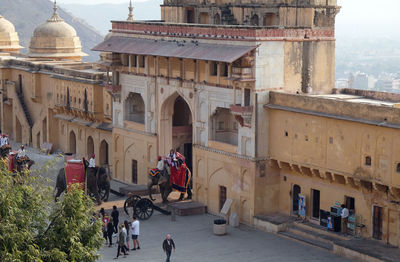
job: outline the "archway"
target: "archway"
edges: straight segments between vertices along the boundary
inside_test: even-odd
[[[108,152],[109,148],[108,143],[104,140],[103,139],[100,145],[100,165],[105,165],[109,164],[109,157]]]
[[[170,149],[175,149],[183,155],[186,157],[186,163],[190,170],[192,170],[192,153],[193,129],[192,122],[193,116],[192,111],[189,105],[185,100],[185,99],[176,93],[175,93],[166,100],[161,108],[160,129],[160,134],[159,138],[160,146],[160,153],[166,155],[168,154]]]
[[[91,157],[92,154],[94,154],[94,142],[92,137],[90,135],[87,140],[87,156],[90,157]]]
[[[76,154],[76,136],[74,132],[75,131],[71,131],[69,137],[69,153]]]

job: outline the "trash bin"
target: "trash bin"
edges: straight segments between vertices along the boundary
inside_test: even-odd
[[[226,225],[227,221],[224,219],[215,219],[214,222],[213,230],[215,235],[225,235],[227,233],[226,230]]]

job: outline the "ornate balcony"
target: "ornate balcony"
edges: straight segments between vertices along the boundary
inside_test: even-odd
[[[238,81],[253,81],[254,79],[253,69],[250,67],[232,67],[232,78],[236,79]]]
[[[243,126],[251,128],[251,123],[253,112],[253,106],[248,106],[234,105],[230,105],[230,108],[231,112],[235,117],[235,118],[243,128]]]
[[[122,86],[120,85],[105,84],[105,87],[107,91],[114,95],[115,94],[120,94],[122,89]]]

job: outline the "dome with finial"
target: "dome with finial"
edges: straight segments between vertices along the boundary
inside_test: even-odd
[[[80,40],[74,28],[65,22],[58,14],[56,1],[54,1],[54,12],[51,18],[47,20],[47,22],[37,27],[34,32],[30,42],[30,51],[28,56],[32,57],[36,57],[58,59],[64,59],[81,60],[82,56],[86,56],[86,54],[82,52],[82,48]]]
[[[13,52],[17,52],[22,48],[19,44],[19,38],[17,33],[13,24],[0,15],[0,52],[2,51]]]

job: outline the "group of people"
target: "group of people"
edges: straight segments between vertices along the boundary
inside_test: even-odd
[[[129,254],[130,242],[130,236],[132,239],[133,247],[130,251],[140,250],[139,237],[140,223],[134,215],[131,224],[125,219],[123,223],[119,223],[119,212],[116,206],[113,206],[113,209],[110,215],[102,208],[98,214],[94,214],[94,219],[101,218],[103,223],[102,226],[103,236],[106,240],[106,244],[110,247],[114,246],[113,245],[113,236],[117,237],[116,243],[117,245],[117,256],[113,259],[117,259],[123,254],[125,258]],[[172,250],[175,250],[175,244],[173,240],[169,234],[168,234],[162,244],[162,248],[165,253],[167,257],[166,261],[169,262],[171,256]]]
[[[169,167],[175,167],[179,169],[179,168],[185,161],[185,157],[181,154],[173,149],[171,149],[169,154],[165,157],[165,159],[164,160],[162,156],[158,156],[158,160],[157,167],[158,171],[162,172],[164,170],[165,166],[165,162],[167,163]]]
[[[116,206],[114,206],[110,216],[105,211],[103,207],[98,215],[102,217],[103,227],[102,225],[103,236],[106,240],[106,245],[107,243],[109,247],[113,247],[113,237],[116,236],[117,238],[116,245],[117,243],[117,256],[113,259],[118,259],[122,252],[125,256],[129,254],[129,247],[130,237],[132,238],[133,246],[132,251],[139,250],[140,246],[138,238],[139,236],[139,230],[140,224],[136,217],[133,217],[131,224],[126,219],[123,223],[119,223],[119,212]]]

